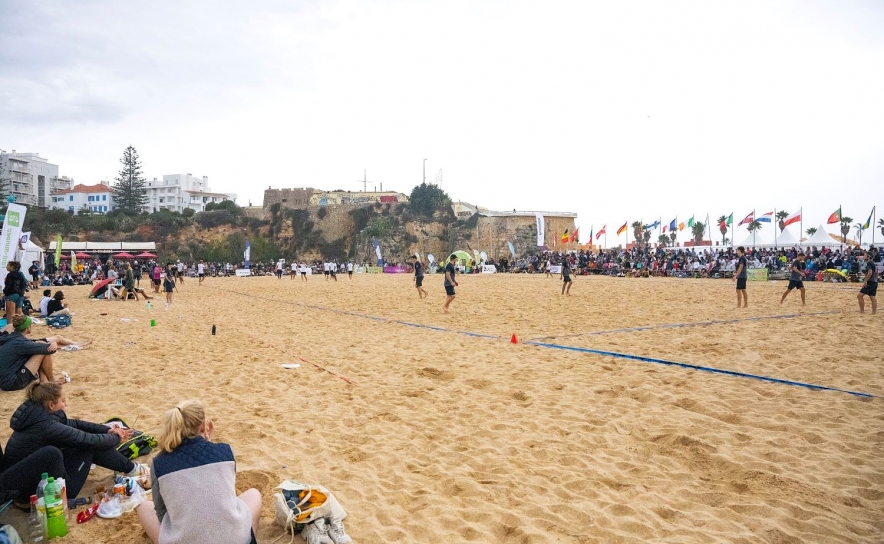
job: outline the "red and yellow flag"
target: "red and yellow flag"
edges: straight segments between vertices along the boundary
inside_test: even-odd
[[[625,232],[627,232],[626,231],[628,227],[628,223],[629,222],[625,223],[617,230],[617,234],[618,236]]]

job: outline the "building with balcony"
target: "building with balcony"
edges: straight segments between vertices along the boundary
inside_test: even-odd
[[[113,191],[108,182],[104,181],[98,184],[92,185],[77,184],[70,189],[64,189],[57,192],[50,197],[49,208],[62,209],[77,214],[84,212],[91,213],[103,214],[114,210]]]
[[[18,203],[29,205],[47,207],[51,204],[51,196],[60,190],[71,189],[74,180],[63,176],[59,176],[59,167],[36,153],[18,153],[14,150],[7,152],[0,150],[0,170],[7,181],[8,187],[4,189],[14,195]]]
[[[180,212],[188,208],[192,209],[198,212],[204,211],[207,204],[227,200],[236,201],[236,194],[211,192],[207,175],[200,178],[189,174],[164,175],[162,180],[155,179],[146,182],[148,201],[147,210],[153,212],[163,209]]]

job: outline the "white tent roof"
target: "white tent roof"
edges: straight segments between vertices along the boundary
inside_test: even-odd
[[[745,240],[741,243],[735,245],[739,246],[743,246],[747,248],[765,246],[770,244],[764,236],[762,231],[759,230],[754,232],[755,233],[750,232]]]
[[[109,252],[130,251],[156,251],[156,242],[85,242],[63,241],[62,246],[62,251],[67,251],[71,250],[76,251]],[[56,245],[56,241],[51,241],[48,249],[54,252]]]
[[[788,227],[782,231],[777,233],[776,242],[776,246],[783,248],[788,248],[799,245],[799,242],[790,231]]]
[[[838,245],[838,242],[831,238],[825,229],[824,225],[820,224],[813,236],[804,241],[804,246],[825,246],[829,247]]]

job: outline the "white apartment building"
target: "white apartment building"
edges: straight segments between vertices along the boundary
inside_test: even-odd
[[[73,180],[66,177],[59,177],[59,166],[49,163],[47,159],[40,157],[38,153],[18,153],[14,150],[7,152],[0,150],[0,169],[3,173],[4,178],[9,180],[9,192],[14,195],[18,203],[43,207],[48,207],[51,202],[50,196],[60,190],[69,189],[73,186]]]
[[[189,174],[164,175],[161,181],[155,179],[146,182],[146,186],[148,199],[147,210],[153,212],[163,209],[181,212],[185,209],[190,208],[198,212],[204,211],[208,203],[230,200],[236,201],[236,194],[210,192],[208,176],[200,178]]]
[[[115,206],[113,202],[113,192],[107,181],[93,185],[76,184],[73,188],[60,190],[50,197],[49,208],[62,209],[77,214],[86,211],[93,213],[103,214],[114,210]]]

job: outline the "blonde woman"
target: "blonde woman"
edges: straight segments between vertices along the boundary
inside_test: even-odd
[[[185,400],[164,414],[158,441],[159,454],[153,459],[152,485],[154,501],[142,503],[137,510],[139,521],[153,544],[241,544],[254,543],[260,517],[261,493],[255,489],[250,489],[237,496],[235,489],[236,472],[233,451],[228,444],[211,442],[214,426],[206,417],[203,405],[197,400]]]

